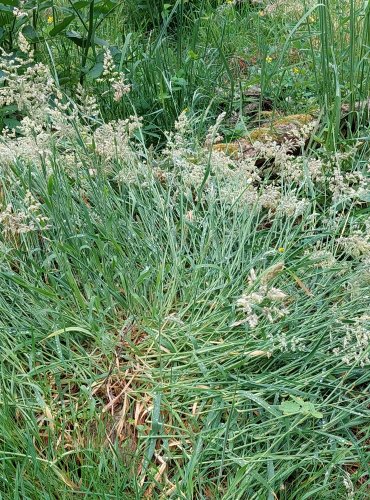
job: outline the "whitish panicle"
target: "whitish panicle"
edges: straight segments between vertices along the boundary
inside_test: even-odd
[[[210,147],[214,144],[221,142],[223,139],[223,135],[219,134],[219,130],[220,126],[226,115],[225,111],[218,116],[214,125],[210,127],[206,136],[205,143],[206,146]]]
[[[260,321],[265,317],[271,324],[277,321],[281,318],[289,314],[289,310],[284,304],[289,298],[287,294],[280,289],[267,284],[284,268],[279,262],[266,271],[258,278],[253,269],[249,278],[250,286],[250,290],[244,293],[236,302],[237,309],[244,314],[245,317],[238,321],[234,322],[232,326],[236,326],[241,324],[248,323],[251,329],[257,327]]]
[[[343,249],[345,253],[355,258],[364,257],[370,256],[370,234],[362,233],[362,231],[354,231],[351,235],[338,238],[337,240],[339,244]]]
[[[335,167],[332,175],[329,181],[329,188],[333,195],[333,203],[339,203],[349,201],[361,201],[361,196],[370,190],[369,181],[361,172],[357,172],[343,173],[339,167]]]
[[[4,236],[24,234],[35,231],[43,231],[50,228],[48,217],[44,216],[42,213],[42,205],[36,200],[32,194],[28,191],[25,196],[24,201],[24,209],[15,209],[10,202],[0,213],[0,224],[2,228],[2,232]]]
[[[106,48],[104,55],[103,66],[103,72],[101,77],[97,81],[101,83],[107,82],[113,91],[113,97],[116,102],[120,101],[125,94],[129,93],[131,89],[131,85],[126,82],[125,75],[117,71],[115,63],[111,52],[109,48]]]
[[[99,107],[96,100],[95,96],[91,95],[81,84],[77,84],[76,93],[77,100],[76,104],[80,114],[85,119],[89,121],[94,120],[99,117],[100,113]]]
[[[338,344],[338,338],[340,338],[339,345],[333,349],[333,352],[336,356],[341,357],[343,363],[347,365],[357,365],[364,366],[370,364],[370,317],[367,313],[349,320],[345,321],[338,321],[336,325],[335,330],[332,335],[332,342]]]

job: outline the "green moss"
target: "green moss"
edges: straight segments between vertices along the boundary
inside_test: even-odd
[[[303,129],[301,128],[313,121],[314,117],[310,114],[295,114],[282,117],[278,117],[277,119],[273,120],[270,126],[259,127],[251,131],[249,135],[250,140],[252,143],[258,141],[260,142],[275,141],[279,143],[288,137],[294,131]]]

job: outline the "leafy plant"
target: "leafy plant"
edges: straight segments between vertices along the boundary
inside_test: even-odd
[[[68,6],[59,7],[55,9],[56,16],[63,14],[49,31],[48,35],[52,38],[62,34],[70,41],[77,46],[80,55],[79,76],[80,83],[82,84],[88,71],[97,63],[97,47],[100,46],[106,47],[110,44],[105,40],[101,39],[96,36],[96,32],[105,20],[112,14],[119,4],[119,0],[78,0],[74,1],[70,0]],[[78,24],[78,31],[74,30],[67,30],[68,26]]]
[[[0,4],[0,43],[7,51],[12,51],[14,47],[14,42],[17,38],[17,34],[21,31],[28,40],[33,43],[34,50],[38,42],[43,41],[43,36],[38,30],[38,23],[40,14],[53,7],[53,0],[46,0],[42,1],[36,0],[29,0],[22,2],[19,0],[2,0]]]
[[[322,412],[316,410],[314,404],[310,402],[305,401],[301,398],[292,395],[290,400],[285,401],[281,403],[279,407],[283,414],[288,416],[292,415],[303,414],[301,415],[311,416],[315,418],[322,418],[323,416]]]

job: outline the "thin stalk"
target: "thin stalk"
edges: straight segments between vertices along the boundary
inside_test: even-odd
[[[87,61],[89,49],[92,42],[94,30],[94,12],[95,0],[91,0],[89,8],[89,12],[88,31],[86,40],[86,44],[83,48],[83,53],[81,62],[80,77],[80,84],[82,85],[84,81],[85,75],[86,73],[85,68]]]

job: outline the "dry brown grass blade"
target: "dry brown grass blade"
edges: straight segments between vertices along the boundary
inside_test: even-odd
[[[292,275],[297,284],[308,296],[313,297],[313,293],[311,291],[303,282],[300,278],[293,273],[292,274]]]
[[[279,273],[283,271],[285,267],[283,262],[279,262],[275,264],[266,269],[263,273],[261,278],[261,282],[262,284],[266,284],[276,277]]]
[[[256,350],[254,351],[250,351],[252,352],[247,353],[247,356],[252,357],[265,357],[270,358],[272,354],[272,353],[268,351]]]
[[[160,464],[161,464],[157,473],[154,478],[153,482],[151,483],[147,489],[144,494],[144,498],[152,498],[152,494],[156,484],[160,482],[165,471],[167,467],[167,463],[166,462],[162,457],[157,454],[155,454],[156,458]]]
[[[122,395],[127,392],[131,384],[134,379],[134,377],[133,375],[129,381],[119,393],[119,394],[112,399],[110,401],[107,405],[103,408],[102,413],[104,413],[111,409],[113,410],[114,405],[120,400]]]
[[[69,478],[67,475],[58,469],[54,469],[56,474],[67,486],[73,490],[79,490],[80,488],[78,485],[71,480]]]

